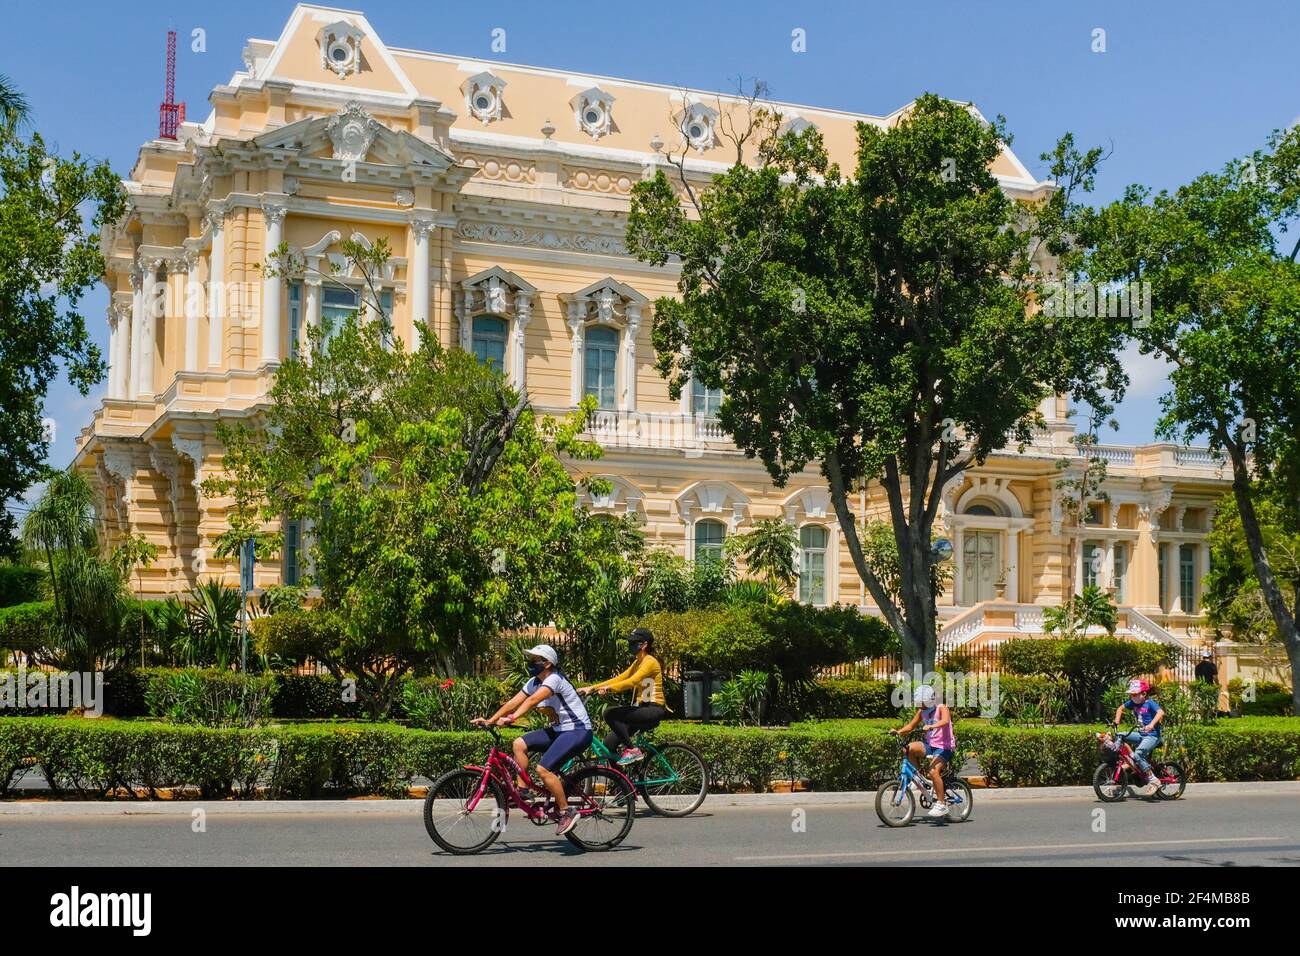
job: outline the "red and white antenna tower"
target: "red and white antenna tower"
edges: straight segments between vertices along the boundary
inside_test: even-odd
[[[169,29],[167,43],[165,99],[160,108],[160,119],[159,138],[176,139],[179,125],[185,121],[185,103],[174,103],[176,51],[176,32]]]

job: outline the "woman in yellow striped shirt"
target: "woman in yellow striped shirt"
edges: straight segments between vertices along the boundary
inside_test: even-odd
[[[652,729],[669,714],[663,692],[662,667],[652,653],[654,638],[652,632],[645,628],[636,628],[630,635],[628,641],[629,648],[635,655],[634,661],[624,672],[604,682],[578,689],[578,693],[585,696],[594,692],[601,696],[611,691],[633,690],[633,701],[632,705],[607,708],[604,715],[612,732],[604,741],[606,749],[612,754],[617,746],[622,748],[617,764],[628,765],[644,758],[643,752],[634,745],[632,738],[634,732]]]

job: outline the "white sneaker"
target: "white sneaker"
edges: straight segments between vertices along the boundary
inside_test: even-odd
[[[946,803],[942,802],[936,802],[931,808],[928,813],[928,816],[937,818],[940,817],[946,817],[949,809]]]
[[[1139,795],[1144,796],[1149,796],[1153,795],[1159,791],[1161,787],[1161,782],[1157,779],[1153,779],[1141,787],[1138,791]]]

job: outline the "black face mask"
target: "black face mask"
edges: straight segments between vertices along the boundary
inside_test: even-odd
[[[628,643],[629,651],[634,655],[638,654],[641,648],[645,646],[645,642],[640,640],[629,640]]]
[[[531,677],[535,677],[539,676],[547,665],[543,662],[537,661],[532,661],[527,663],[527,671]]]

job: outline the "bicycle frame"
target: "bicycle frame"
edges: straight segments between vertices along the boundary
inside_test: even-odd
[[[502,750],[496,742],[497,736],[494,732],[494,741],[483,765],[465,765],[465,769],[482,772],[482,776],[476,794],[466,803],[466,812],[472,812],[487,791],[489,778],[495,778],[505,791],[510,805],[521,811],[532,821],[545,820],[548,809],[553,808],[554,800],[544,786],[537,783],[525,769],[520,767],[511,755]],[[516,773],[523,778],[529,786],[547,796],[547,800],[540,805],[526,801],[514,782]],[[505,812],[507,820],[511,808],[508,804]]]
[[[902,802],[908,792],[907,787],[914,779],[919,781],[921,786],[930,794],[934,794],[934,786],[927,773],[914,767],[908,755],[909,742],[903,742],[903,756],[898,780],[900,787],[896,798],[893,802],[897,804]],[[954,802],[962,802],[962,797],[954,790],[945,787],[945,794],[948,800]]]
[[[633,781],[634,785],[659,785],[677,782],[679,778],[675,771],[663,761],[658,749],[645,737],[644,733],[638,732],[634,738],[635,745],[646,753],[646,758],[642,761],[640,769],[644,770],[652,761],[666,770],[669,776],[657,777],[643,776]],[[593,737],[592,748],[594,755],[597,760],[618,771],[622,772],[615,761],[614,756],[605,746],[599,737]],[[567,763],[564,769],[569,769]]]
[[[489,778],[495,778],[504,789],[508,799],[503,826],[508,820],[511,805],[522,812],[532,823],[540,825],[548,818],[557,818],[555,800],[545,786],[535,781],[528,771],[519,765],[511,754],[499,747],[500,735],[493,727],[486,728],[492,735],[493,741],[483,765],[465,765],[465,769],[483,773],[477,791],[466,804],[465,812],[472,812],[487,791]],[[546,797],[541,803],[527,801],[523,796],[514,782],[517,773],[528,786]],[[597,808],[582,805],[580,800],[576,810],[581,816],[597,812]],[[623,777],[635,795],[635,785],[615,767],[611,766],[613,772]],[[571,760],[558,772],[562,778],[571,765]]]
[[[1119,746],[1113,751],[1117,756],[1115,764],[1115,773],[1112,779],[1114,783],[1118,783],[1122,772],[1126,769],[1139,777],[1145,777],[1144,773],[1136,763],[1134,751],[1127,739],[1127,733],[1122,734],[1116,729],[1113,734],[1109,730],[1098,736],[1114,741]],[[1156,764],[1152,759],[1151,766],[1154,772]]]

